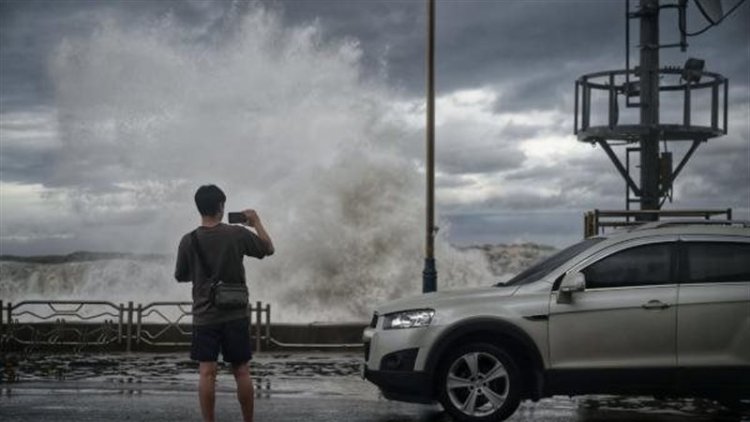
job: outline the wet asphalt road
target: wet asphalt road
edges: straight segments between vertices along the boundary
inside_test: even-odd
[[[196,367],[181,354],[167,355],[113,355],[29,356],[16,363],[14,379],[0,377],[0,422],[100,421],[174,421],[187,422],[200,420],[196,388],[197,380]],[[358,377],[358,354],[269,354],[256,356],[251,367],[256,383],[256,421],[355,422],[450,422],[451,418],[444,413],[438,405],[430,406],[393,402],[383,399],[376,388]],[[609,396],[550,397],[537,403],[525,402],[509,421],[569,422],[630,421],[750,421],[750,414],[733,413],[712,401],[691,399],[660,401],[645,397],[635,398]],[[217,421],[241,421],[231,375],[225,371],[220,373],[217,385]]]
[[[193,392],[181,391],[151,391],[43,389],[21,387],[14,389],[4,389],[0,402],[0,420],[9,422],[86,421],[180,421],[200,421],[197,398]],[[386,401],[376,397],[370,399],[353,397],[296,395],[259,397],[256,402],[256,421],[315,422],[451,422],[450,418],[437,406],[416,405]],[[733,421],[750,420],[750,416],[743,416],[719,410],[687,411],[676,409],[645,409],[603,401],[597,404],[552,398],[536,404],[524,403],[519,410],[509,421],[567,422],[642,421]],[[241,421],[239,408],[232,393],[224,392],[217,395],[217,421]]]

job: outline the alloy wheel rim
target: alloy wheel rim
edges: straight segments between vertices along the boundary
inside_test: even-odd
[[[489,415],[501,408],[506,401],[510,386],[508,373],[503,364],[494,356],[488,353],[480,352],[469,352],[455,360],[449,368],[445,386],[450,400],[454,407],[466,415],[480,417]]]

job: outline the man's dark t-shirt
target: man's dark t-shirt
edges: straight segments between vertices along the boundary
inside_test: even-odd
[[[213,227],[198,227],[197,232],[197,237],[208,265],[215,274],[215,278],[228,283],[246,283],[243,263],[244,255],[255,257],[261,259],[265,256],[269,255],[267,246],[257,235],[241,226],[229,225],[221,223]],[[210,300],[211,282],[207,280],[208,275],[203,272],[189,232],[182,237],[178,250],[175,273],[175,278],[181,282],[193,282],[192,292],[193,304],[193,324],[200,325],[218,323],[247,317],[246,309],[228,310],[219,309],[211,305]]]

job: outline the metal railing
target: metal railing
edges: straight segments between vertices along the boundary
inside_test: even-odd
[[[636,70],[610,70],[583,75],[575,82],[574,131],[580,141],[595,142],[599,139],[611,139],[635,142],[643,135],[654,128],[633,124],[621,124],[620,119],[620,110],[618,98],[623,95],[626,99],[639,93],[638,82],[626,82],[626,76],[638,76]],[[657,128],[661,134],[660,140],[704,140],[727,134],[728,116],[728,80],[720,74],[704,71],[700,73],[703,81],[693,82],[680,79],[676,82],[661,82],[659,88],[660,93],[681,93],[683,109],[680,122],[673,124],[660,124]],[[710,106],[708,118],[709,125],[696,125],[692,116],[701,110],[694,107],[693,97],[700,92],[710,92]],[[592,125],[592,92],[604,93],[607,98],[606,124]],[[667,67],[659,70],[660,77],[680,77],[684,70],[676,67]]]
[[[607,228],[621,228],[641,225],[645,223],[644,221],[637,221],[637,217],[648,215],[655,215],[661,218],[701,218],[708,223],[712,217],[723,216],[728,220],[732,220],[732,209],[706,209],[684,210],[596,210],[586,212],[584,215],[584,238],[598,235],[604,233]],[[678,221],[673,222],[675,225]]]
[[[21,349],[25,351],[53,347],[72,349],[78,351],[87,348],[124,351],[128,352],[140,350],[190,346],[191,333],[191,302],[154,302],[135,306],[132,301],[126,304],[116,304],[108,301],[42,300],[28,300],[6,304],[0,299],[0,351]],[[270,305],[259,301],[248,306],[251,339],[255,342],[255,350],[259,351],[271,343]]]
[[[44,345],[53,345],[61,347],[71,347],[77,351],[89,346],[101,348],[115,344],[123,344],[123,305],[105,301],[51,301],[29,300],[13,304],[9,302],[5,308],[0,300],[0,346],[3,350],[11,345],[19,346],[28,351]],[[71,320],[85,323],[83,324],[71,324]],[[26,323],[34,320],[36,324]]]

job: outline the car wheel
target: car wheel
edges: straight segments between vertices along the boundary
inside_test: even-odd
[[[460,421],[475,422],[484,422],[504,420],[515,412],[520,402],[521,382],[521,374],[518,366],[513,358],[501,348],[488,343],[475,343],[461,347],[449,355],[441,367],[439,379],[440,383],[439,400],[447,412]]]

